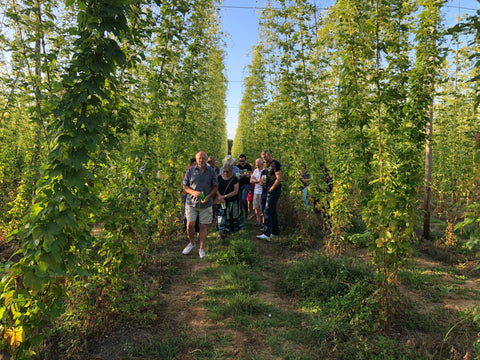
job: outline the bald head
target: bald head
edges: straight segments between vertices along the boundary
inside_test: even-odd
[[[206,165],[208,157],[206,153],[202,151],[201,151],[196,154],[196,158],[197,166],[202,169],[206,167]]]

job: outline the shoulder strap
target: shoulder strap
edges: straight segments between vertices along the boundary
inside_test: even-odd
[[[229,186],[233,180],[234,176],[233,175],[226,187],[224,191],[223,197],[224,195],[225,197],[225,192],[226,192]]]

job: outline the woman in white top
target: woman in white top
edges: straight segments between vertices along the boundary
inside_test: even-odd
[[[261,211],[261,203],[262,187],[260,183],[262,172],[264,169],[263,162],[261,159],[257,159],[255,162],[256,167],[251,176],[250,182],[255,184],[254,190],[253,201],[253,208],[255,212],[256,222],[255,226],[259,227],[263,227],[263,215]]]

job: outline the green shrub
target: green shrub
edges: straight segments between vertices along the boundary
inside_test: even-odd
[[[351,324],[346,320],[344,316],[339,316],[339,314],[332,314],[329,316],[327,315],[318,317],[312,321],[313,326],[312,331],[312,335],[320,342],[339,342],[339,340],[345,341],[352,332],[353,328]]]
[[[351,285],[360,282],[369,280],[371,276],[369,269],[362,263],[351,260],[333,258],[320,254],[316,254],[300,260],[290,263],[285,267],[283,280],[281,282],[280,286],[286,293],[290,293],[297,296],[302,300],[314,304],[320,304],[329,301],[331,297],[343,296],[349,292]]]
[[[364,233],[367,229],[367,227],[360,215],[353,215],[350,222],[351,226],[348,230],[348,234],[360,234]]]
[[[356,233],[348,236],[348,241],[352,243],[354,245],[358,247],[367,247],[368,243],[368,240],[371,235],[371,231],[366,230],[365,232],[361,233]]]
[[[250,241],[246,239],[236,239],[232,240],[226,252],[220,252],[220,253],[217,259],[217,263],[231,265],[241,265],[252,266],[258,264],[260,259],[255,244]]]
[[[246,315],[252,315],[259,314],[268,310],[267,305],[260,301],[256,296],[239,292],[232,296],[227,299],[219,308],[219,312],[224,316],[231,315],[235,316]]]

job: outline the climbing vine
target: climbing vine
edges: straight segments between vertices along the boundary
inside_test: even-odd
[[[53,119],[48,126],[50,151],[38,185],[39,189],[25,221],[25,228],[22,232],[21,259],[10,267],[10,274],[4,281],[4,291],[1,296],[3,303],[0,309],[0,318],[3,324],[3,337],[18,357],[29,354],[48,334],[51,321],[63,312],[65,287],[76,275],[88,273],[87,251],[91,245],[89,217],[98,203],[98,193],[102,185],[95,172],[102,154],[101,144],[107,128],[114,128],[125,121],[123,117],[126,113],[117,114],[120,104],[113,101],[117,71],[126,65],[126,57],[120,46],[123,41],[132,41],[127,19],[130,15],[128,3],[107,1],[78,1],[78,31],[71,63],[61,82],[62,91],[50,101],[54,102]]]

